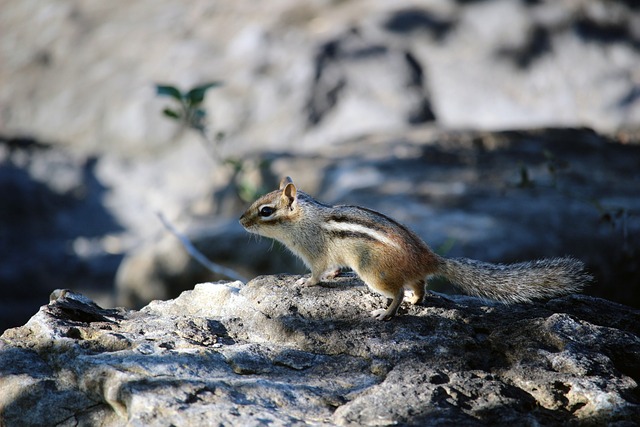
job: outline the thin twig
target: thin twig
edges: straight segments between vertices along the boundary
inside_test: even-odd
[[[202,265],[213,273],[223,275],[231,279],[241,281],[245,283],[248,280],[235,271],[229,268],[217,264],[211,261],[199,251],[195,247],[188,238],[177,230],[165,217],[161,212],[157,212],[156,214],[167,230],[168,230],[178,238],[185,249],[192,257]]]

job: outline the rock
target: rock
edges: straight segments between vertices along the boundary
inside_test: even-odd
[[[385,302],[352,277],[342,277],[314,288],[295,286],[296,276],[262,276],[245,285],[240,282],[203,283],[173,300],[153,302],[141,310],[103,309],[82,295],[60,290],[24,326],[6,331],[0,338],[0,424],[119,425],[271,424],[276,425],[449,425],[526,423],[543,425],[575,423],[632,425],[640,415],[638,384],[640,376],[640,311],[600,299],[577,295],[526,305],[505,306],[463,296],[429,296],[424,306],[402,306],[400,317],[384,323],[371,319],[367,313]]]
[[[313,143],[325,146],[366,132],[397,130],[399,124],[409,126],[433,119],[447,127],[492,129],[540,126],[590,126],[605,133],[638,126],[638,70],[640,63],[637,8],[624,0],[588,3],[537,1],[434,2],[422,6],[408,1],[384,3],[369,0],[341,3],[283,1],[266,9],[246,0],[221,5],[199,0],[186,7],[174,0],[165,0],[115,6],[74,1],[48,6],[45,14],[35,14],[43,0],[27,0],[6,5],[0,24],[0,38],[8,41],[0,47],[0,80],[9,82],[0,93],[3,108],[0,133],[10,135],[26,132],[40,140],[64,141],[84,152],[107,152],[127,158],[140,157],[175,146],[175,127],[159,114],[165,103],[154,95],[153,83],[173,83],[185,89],[206,81],[224,80],[225,86],[207,98],[207,108],[215,125],[230,134],[230,152],[248,153],[259,147],[269,150],[297,151]],[[46,19],[47,33],[39,31]]]
[[[638,305],[638,265],[637,184],[637,153],[631,148],[603,144],[612,140],[637,145],[640,124],[638,10],[627,0],[597,2],[503,1],[378,2],[373,0],[299,2],[291,0],[260,6],[246,0],[223,3],[195,0],[187,7],[175,0],[144,1],[121,5],[73,0],[61,3],[27,0],[3,4],[0,27],[0,112],[0,197],[4,202],[0,217],[11,225],[0,230],[0,279],[7,289],[0,303],[0,328],[22,324],[50,291],[58,287],[78,288],[112,307],[117,263],[127,257],[118,275],[119,300],[139,307],[154,298],[174,297],[193,282],[213,279],[173,246],[155,215],[159,210],[184,230],[214,230],[195,241],[215,260],[245,270],[245,275],[296,271],[296,265],[263,242],[254,247],[239,233],[218,230],[242,213],[239,193],[256,194],[267,179],[232,182],[238,168],[254,178],[266,169],[265,176],[293,175],[305,190],[329,202],[364,203],[408,223],[436,248],[452,247],[450,253],[499,262],[571,253],[587,260],[600,282],[594,294]],[[224,86],[208,91],[204,103],[212,134],[225,133],[220,152],[234,167],[222,167],[209,157],[210,144],[160,114],[171,100],[156,95],[153,84],[167,83],[184,90],[209,81],[224,81]],[[588,162],[569,190],[580,188],[581,203],[552,190],[547,168],[562,165],[544,157],[547,150],[572,167],[587,157]],[[599,148],[585,156],[578,144],[560,158],[554,149],[563,150],[559,134],[585,142],[600,140]],[[542,134],[533,133],[460,131],[544,128]],[[496,141],[510,140],[510,147],[493,150]],[[258,254],[257,262],[247,267],[246,253]],[[193,222],[208,216],[207,227],[194,227]],[[220,238],[234,234],[233,242],[218,244]],[[243,248],[232,255],[216,248]],[[520,181],[526,191],[512,198]],[[575,132],[582,125],[596,130]]]
[[[122,232],[122,228],[110,210],[102,202],[107,190],[96,175],[97,158],[70,152],[59,146],[21,138],[4,138],[0,135],[0,247],[0,281],[3,285],[3,296],[0,300],[0,329],[21,324],[46,300],[46,296],[55,288],[83,286],[86,291],[109,288],[112,284],[123,254],[109,250],[109,236]]]
[[[314,77],[307,106],[308,115],[307,126],[313,128],[312,137],[318,140],[338,140],[368,133],[405,128],[408,124],[415,125],[435,120],[426,83],[426,72],[409,51],[390,44],[382,37],[375,37],[354,27],[346,33],[326,42],[318,48],[314,61]]]

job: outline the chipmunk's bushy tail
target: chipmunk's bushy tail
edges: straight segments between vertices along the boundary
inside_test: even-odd
[[[487,263],[464,258],[444,259],[439,269],[438,274],[448,279],[457,287],[467,294],[495,300],[505,303],[515,303],[530,302],[536,299],[545,299],[578,292],[592,280],[592,276],[585,271],[583,262],[570,257],[564,257],[504,265]]]

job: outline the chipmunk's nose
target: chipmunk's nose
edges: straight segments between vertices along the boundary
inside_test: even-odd
[[[247,212],[244,212],[239,219],[239,223],[244,227],[246,228],[247,224]]]

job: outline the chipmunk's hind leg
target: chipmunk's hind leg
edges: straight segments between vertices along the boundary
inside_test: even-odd
[[[403,300],[404,296],[404,292],[403,288],[400,288],[393,297],[392,301],[391,301],[386,310],[384,309],[375,310],[371,313],[373,317],[379,320],[384,321],[389,320],[395,316],[399,307]]]
[[[341,268],[337,267],[333,268],[331,268],[326,271],[323,276],[324,279],[331,280],[336,278],[342,273]]]
[[[426,289],[426,281],[422,279],[414,282],[410,283],[409,287],[413,292],[413,297],[409,300],[411,304],[421,304],[424,300]]]

